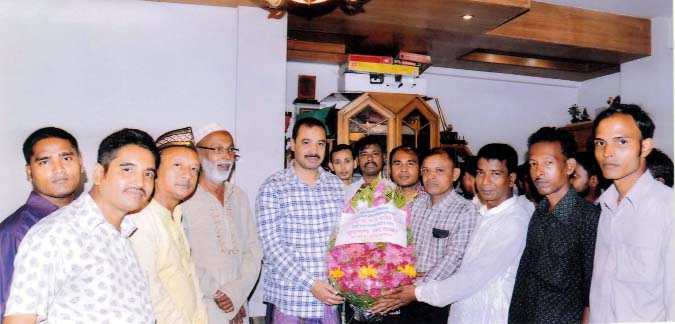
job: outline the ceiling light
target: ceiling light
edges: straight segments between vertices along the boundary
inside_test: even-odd
[[[462,16],[462,19],[465,20],[471,20],[473,17],[474,16],[470,14],[466,14]]]

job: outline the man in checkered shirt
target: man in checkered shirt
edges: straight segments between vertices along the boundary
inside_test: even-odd
[[[458,179],[460,171],[454,153],[441,148],[435,148],[430,151],[422,161],[421,170],[422,182],[428,194],[414,201],[411,211],[411,224],[417,257],[416,266],[418,273],[417,283],[443,280],[455,273],[461,264],[465,251],[475,227],[478,217],[478,211],[471,201],[463,198],[453,190],[453,183]],[[388,316],[385,323],[405,323],[446,324],[449,313],[449,306],[440,308],[416,301],[414,290],[396,289],[386,293],[382,301],[373,307],[372,311],[386,313],[401,307],[401,314],[397,316]]]
[[[260,188],[256,202],[257,227],[264,253],[264,262],[266,269],[264,280],[264,300],[267,304],[266,323],[284,324],[288,323],[337,324],[338,320],[334,305],[342,303],[343,299],[334,288],[327,283],[327,270],[324,259],[330,236],[339,219],[344,201],[343,183],[338,177],[323,170],[321,166],[325,153],[326,137],[324,125],[314,118],[304,118],[295,123],[290,147],[294,152],[294,159],[287,168],[274,174],[266,180]]]

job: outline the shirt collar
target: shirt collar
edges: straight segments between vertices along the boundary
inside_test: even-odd
[[[578,200],[582,199],[574,190],[571,186],[569,190],[550,212],[548,210],[550,204],[549,203],[548,198],[544,197],[540,202],[537,207],[535,213],[542,215],[552,215],[554,219],[562,221],[569,218],[570,211],[574,211],[574,206],[576,205]]]
[[[516,196],[512,196],[512,197],[504,201],[500,204],[494,208],[488,209],[486,205],[482,205],[479,210],[479,211],[482,216],[489,217],[499,214],[506,210],[512,206],[517,203],[517,198]]]
[[[107,221],[93,198],[91,197],[89,193],[84,194],[70,205],[72,208],[79,209],[75,217],[79,225],[86,230],[92,230],[102,224],[106,224]],[[125,237],[127,237],[135,231],[137,225],[128,217],[124,217],[120,226],[120,233]],[[86,212],[79,212],[83,210]]]
[[[459,199],[465,200],[464,198],[458,195],[454,190],[450,190],[446,196],[438,203],[432,206],[431,199],[431,195],[427,194],[417,199],[423,203],[425,208],[436,209],[444,209],[448,207],[452,201]]]
[[[293,158],[289,164],[289,165],[286,169],[285,174],[288,180],[307,185],[307,184],[298,177],[296,173],[294,167],[295,161]],[[330,174],[321,167],[318,167],[319,177],[315,186],[317,186],[324,181],[325,181],[325,178]]]
[[[646,170],[637,180],[629,190],[620,203],[619,201],[618,203],[619,193],[614,183],[598,198],[600,204],[611,211],[615,211],[619,206],[625,202],[634,209],[637,209],[640,202],[644,200],[644,196],[649,194],[650,190],[653,185],[658,185],[659,183],[654,179],[649,170]]]
[[[161,217],[170,221],[173,220],[180,222],[182,217],[181,209],[179,205],[175,207],[173,213],[160,203],[154,199],[148,204],[152,212],[157,214]]]
[[[415,198],[415,199],[422,196],[426,195],[427,193],[420,181],[418,181],[415,188],[417,195]]]
[[[40,215],[45,216],[53,212],[59,208],[33,190],[30,194],[26,204],[29,208],[31,213],[35,215]]]

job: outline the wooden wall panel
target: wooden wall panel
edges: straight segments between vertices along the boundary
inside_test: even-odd
[[[533,1],[528,12],[489,32],[488,35],[531,40],[564,45],[607,50],[644,55],[651,55],[651,21],[647,19],[620,15],[584,9],[537,2]]]

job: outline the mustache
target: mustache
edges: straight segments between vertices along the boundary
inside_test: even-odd
[[[144,197],[148,195],[147,194],[146,191],[142,188],[136,187],[132,187],[124,190],[124,192],[138,191],[142,193]]]
[[[318,155],[306,155],[303,157],[308,158],[320,158],[320,156]]]

